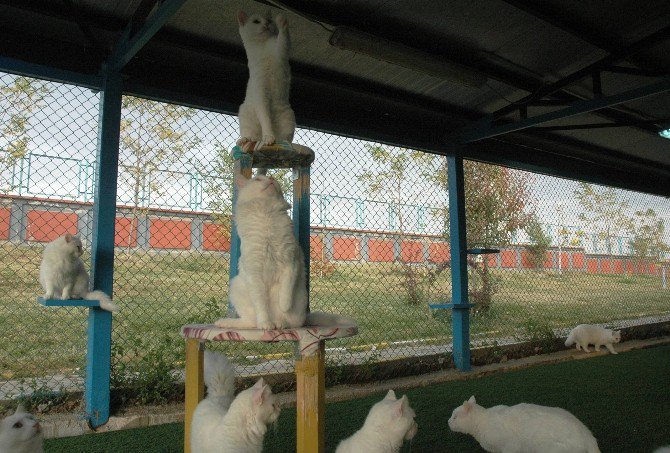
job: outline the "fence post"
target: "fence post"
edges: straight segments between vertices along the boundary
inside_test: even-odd
[[[666,267],[664,264],[662,267],[662,287],[663,289],[667,289],[666,278]]]
[[[97,157],[98,162],[94,197],[93,224],[92,263],[91,271],[93,288],[111,295],[113,288],[115,222],[118,168],[120,124],[122,97],[120,73],[113,71],[105,71],[99,106],[99,127]],[[109,417],[111,359],[111,338],[112,314],[99,308],[90,308],[88,319],[88,340],[85,395],[86,393],[86,412],[90,423],[94,428],[105,424]]]
[[[452,287],[453,357],[456,368],[462,371],[469,371],[471,367],[470,360],[469,315],[470,306],[468,302],[467,253],[463,161],[462,157],[450,155],[446,157],[448,165],[448,184],[450,227],[450,248],[452,279]]]

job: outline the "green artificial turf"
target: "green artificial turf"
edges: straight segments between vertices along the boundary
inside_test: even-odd
[[[453,409],[474,393],[480,404],[486,407],[498,404],[513,404],[525,402],[562,407],[572,412],[592,430],[603,452],[651,453],[654,448],[670,443],[670,345],[618,354],[500,373],[482,378],[453,382],[407,391],[411,405],[416,411],[419,431],[412,444],[404,446],[403,451],[422,452],[474,452],[483,451],[473,439],[468,436],[451,432],[446,423]],[[178,424],[46,441],[46,452],[182,452],[183,426]],[[380,394],[358,400],[329,404],[326,410],[327,451],[334,451],[339,440],[348,436],[361,426],[370,406],[384,395]],[[267,435],[265,452],[295,452],[295,409],[284,409],[275,430],[271,429]]]

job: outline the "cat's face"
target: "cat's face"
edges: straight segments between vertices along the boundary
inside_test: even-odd
[[[275,180],[273,178],[262,175],[258,175],[250,179],[248,179],[242,176],[238,178],[238,186],[239,188],[238,199],[243,202],[253,199],[283,199],[283,195],[279,183]]]
[[[39,423],[32,415],[28,413],[20,406],[14,414],[7,417],[0,423],[0,438],[3,444],[18,449],[30,442],[41,438],[41,428]]]
[[[61,241],[61,248],[65,250],[69,254],[70,254],[74,257],[79,258],[83,253],[83,247],[82,242],[79,237],[73,235],[69,233],[56,240]]]
[[[450,429],[455,432],[469,433],[473,424],[473,414],[477,404],[474,395],[468,400],[454,410],[448,422]]]
[[[276,397],[272,392],[270,386],[266,384],[261,377],[251,389],[251,403],[255,414],[258,420],[267,425],[275,422],[278,418],[281,410]]]
[[[414,420],[415,416],[414,410],[409,406],[409,402],[406,395],[399,399],[397,399],[393,390],[389,391],[383,400],[375,404],[371,409],[366,420],[366,425],[381,426],[394,439],[411,439],[417,434],[418,426]]]
[[[612,331],[612,339],[613,343],[619,343],[621,340],[621,335],[620,331]]]
[[[249,16],[243,11],[238,11],[238,17],[239,31],[244,43],[245,42],[263,42],[270,38],[278,35],[278,29],[276,23],[269,17],[265,17],[256,14]]]

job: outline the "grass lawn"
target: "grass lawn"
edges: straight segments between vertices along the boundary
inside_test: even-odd
[[[221,306],[227,301],[228,261],[222,254],[192,252],[152,253],[116,251],[115,298],[122,310],[114,316],[114,363],[127,363],[128,371],[141,371],[145,357],[160,357],[178,367],[183,356],[183,341],[178,333],[180,326],[190,322],[211,322],[225,313]],[[554,328],[569,327],[582,322],[608,322],[669,313],[670,309],[670,292],[661,289],[659,277],[598,275],[566,273],[562,276],[535,272],[495,271],[500,282],[491,311],[485,315],[472,317],[472,338],[522,337],[529,322]],[[0,336],[0,379],[13,379],[61,373],[68,374],[83,366],[86,343],[86,310],[79,308],[44,308],[35,303],[35,296],[41,293],[37,279],[42,248],[0,243],[0,330],[17,334]],[[440,320],[433,317],[427,305],[428,301],[444,301],[450,295],[450,275],[448,271],[441,275],[434,286],[421,285],[425,302],[418,305],[408,305],[402,276],[396,264],[354,263],[337,263],[334,274],[323,278],[311,278],[312,309],[345,313],[357,318],[361,334],[352,338],[329,342],[328,347],[346,347],[399,340],[427,339],[436,344],[450,343],[451,338],[450,315]],[[237,343],[218,346],[239,361],[250,355],[293,351],[290,344]],[[148,359],[146,367],[156,366]]]
[[[603,452],[649,453],[656,447],[670,443],[668,424],[670,417],[670,345],[655,348],[506,372],[471,380],[452,382],[408,391],[409,401],[417,413],[418,433],[411,445],[411,452],[476,452],[483,451],[471,437],[451,432],[446,423],[453,409],[474,393],[479,403],[487,407],[498,404],[513,404],[524,402],[563,407],[574,414],[592,430]],[[47,441],[45,452],[182,452],[183,426],[178,423],[154,427]],[[340,440],[348,436],[360,427],[371,405],[382,397],[382,394],[357,400],[330,404],[326,408],[327,451],[333,451]],[[295,452],[295,409],[284,409],[280,417],[276,431],[271,430],[266,437],[266,452]],[[409,444],[401,451],[410,451]]]

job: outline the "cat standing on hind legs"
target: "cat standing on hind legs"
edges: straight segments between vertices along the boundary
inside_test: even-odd
[[[290,78],[291,78],[289,62],[290,42],[287,18],[280,14],[274,19],[257,15],[248,16],[244,11],[238,11],[239,30],[248,60],[249,77],[245,99],[238,112],[240,131],[240,137],[236,144],[243,147],[247,142],[256,142],[258,146],[270,145],[278,141],[292,142],[296,124],[294,113],[289,104]]]
[[[101,291],[95,291],[89,292],[89,276],[81,257],[83,250],[82,241],[76,236],[68,233],[47,244],[43,253],[43,257],[40,267],[39,281],[45,291],[44,298],[76,299],[99,300],[101,309],[114,312],[118,310],[117,306],[112,302],[108,295]]]

